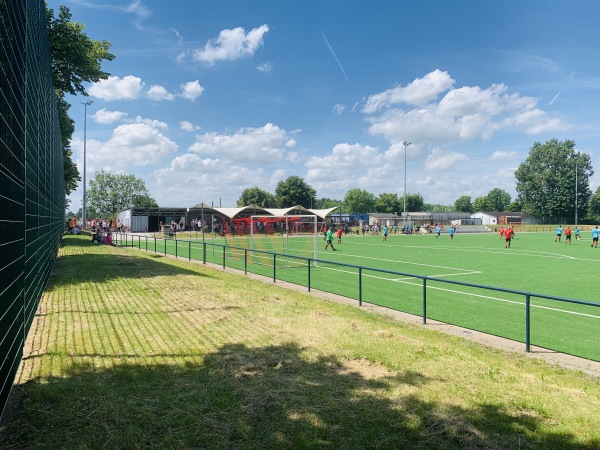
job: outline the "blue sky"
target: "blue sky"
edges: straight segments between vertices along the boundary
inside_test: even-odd
[[[74,20],[83,23],[90,38],[110,41],[117,59],[102,66],[112,77],[87,88],[91,97],[69,97],[70,114],[77,124],[72,142],[73,158],[83,171],[84,106],[79,102],[94,100],[87,110],[87,180],[100,170],[129,173],[141,178],[160,206],[187,207],[203,202],[225,207],[234,207],[243,189],[256,186],[274,194],[278,181],[297,174],[316,189],[318,197],[341,199],[350,188],[362,188],[376,195],[383,192],[404,195],[404,141],[411,142],[406,155],[407,193],[420,193],[426,203],[452,204],[461,194],[479,198],[498,186],[516,197],[514,171],[526,158],[535,141],[574,139],[577,150],[591,155],[593,164],[599,170],[600,106],[600,60],[598,56],[600,2],[528,1],[440,1],[418,2],[384,1],[269,1],[50,0],[48,6],[57,10],[60,3],[70,7]],[[71,195],[72,209],[81,205],[82,187]],[[600,173],[590,178],[593,191],[600,185]]]

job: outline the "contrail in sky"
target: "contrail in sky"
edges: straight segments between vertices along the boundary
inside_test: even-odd
[[[565,88],[563,89],[555,95],[549,103],[549,105],[551,105],[555,103],[555,102],[558,98],[564,91],[567,88]]]
[[[322,35],[328,47],[339,66],[344,76],[348,82],[350,81],[341,63],[335,53],[329,42],[324,34],[322,32]]]

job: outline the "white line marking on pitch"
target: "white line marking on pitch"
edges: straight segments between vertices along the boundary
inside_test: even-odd
[[[429,289],[436,290],[464,295],[502,302],[522,306],[525,304],[522,302],[484,295],[464,292],[451,289],[429,286],[426,287]],[[534,308],[543,309],[557,312],[587,317],[595,319],[600,319],[600,316],[596,315],[583,313],[538,305],[532,304],[531,307]],[[373,275],[363,274],[366,277],[407,284],[418,287],[422,287],[422,284],[408,281],[404,281],[412,278],[396,279],[387,278]],[[357,273],[334,268],[324,267],[324,269],[354,274]]]
[[[380,258],[358,255],[350,254],[346,253],[345,255],[348,255],[356,258],[360,258],[381,261],[397,263],[428,267],[435,268],[453,270],[470,273],[475,273],[474,271],[470,270],[452,267],[443,266],[407,261],[391,259]]]

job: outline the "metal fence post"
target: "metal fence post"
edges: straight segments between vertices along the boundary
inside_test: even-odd
[[[227,247],[223,246],[222,263],[223,269],[227,268],[226,267],[226,248]]]
[[[203,253],[202,258],[203,264],[206,264],[206,244],[207,246],[206,242],[203,242]]]
[[[191,261],[191,241],[188,241],[188,260]]]
[[[308,263],[307,267],[308,273],[308,292],[312,291],[311,290],[311,259],[308,259]]]
[[[530,293],[526,294],[526,334],[525,338],[526,344],[526,352],[530,352]]]
[[[427,304],[426,300],[427,294],[426,285],[427,277],[423,277],[423,314],[422,323],[426,325],[427,317]]]
[[[273,281],[275,284],[276,280],[276,255],[274,252],[273,257]]]
[[[359,306],[362,306],[362,267],[359,267]]]
[[[175,239],[175,257],[178,258],[178,241],[179,240]]]
[[[246,276],[247,274],[247,249],[244,249],[244,272]]]

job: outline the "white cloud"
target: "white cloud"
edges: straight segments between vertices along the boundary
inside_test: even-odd
[[[260,72],[267,73],[271,72],[273,69],[273,65],[271,62],[267,62],[259,65],[257,68]]]
[[[335,114],[340,115],[343,113],[346,108],[347,107],[343,104],[339,104],[341,103],[334,105],[333,110]]]
[[[163,86],[157,85],[152,85],[146,94],[151,100],[159,101],[164,100],[172,100],[176,97],[167,91]]]
[[[220,32],[218,38],[210,40],[203,48],[194,52],[194,59],[212,66],[216,61],[235,60],[245,57],[250,57],[255,53],[259,46],[263,45],[263,37],[269,30],[268,25],[261,25],[260,27],[252,29],[246,34],[244,28],[240,27],[232,29],[225,29]]]
[[[204,89],[200,84],[198,80],[188,82],[180,85],[181,91],[181,97],[193,101],[203,93]]]
[[[231,135],[226,135],[214,133],[207,133],[196,137],[196,142],[188,150],[201,154],[212,155],[239,163],[263,163],[267,164],[282,160],[286,157],[287,149],[294,146],[296,141],[290,138],[289,133],[268,122],[263,128],[244,128]]]
[[[377,149],[370,146],[365,146],[358,144],[350,144],[344,143],[335,145],[331,154],[323,157],[318,156],[314,156],[308,159],[306,166],[312,169],[332,169],[337,170],[341,169],[360,168],[369,165],[378,164],[381,160],[381,155]]]
[[[423,105],[430,101],[434,100],[439,94],[451,88],[455,82],[447,73],[437,69],[422,78],[418,78],[405,87],[397,87],[369,97],[363,109],[364,113],[374,113],[382,109],[399,103],[403,103],[411,105]]]
[[[134,14],[141,18],[146,18],[152,14],[151,10],[144,6],[141,0],[133,0],[130,4],[123,8],[126,12]]]
[[[93,84],[88,90],[90,95],[107,101],[128,100],[133,100],[139,98],[144,84],[140,78],[130,75],[121,78],[116,76],[111,76],[107,79]]]
[[[446,170],[451,168],[458,163],[469,159],[466,155],[461,153],[455,152],[448,152],[438,149],[434,149],[431,154],[427,158],[425,165],[425,169],[428,170],[438,171],[441,170]]]
[[[160,132],[167,125],[159,121],[137,118],[135,123],[123,124],[115,128],[111,137],[106,141],[87,139],[88,174],[104,169],[113,172],[123,171],[131,172],[131,166],[143,167],[157,163],[163,158],[177,151],[177,145]],[[78,146],[80,141],[75,139],[72,143],[74,149]]]
[[[91,116],[94,122],[101,124],[108,124],[116,122],[122,119],[127,116],[127,113],[119,111],[108,111],[103,108],[98,110],[95,114]]]
[[[195,125],[188,121],[181,121],[179,124],[181,129],[185,131],[190,132],[196,131],[196,130],[200,128],[196,126]]]
[[[168,167],[153,172],[162,193],[170,198],[177,198],[182,205],[190,205],[204,202],[210,204],[212,200],[218,206],[220,197],[237,198],[244,189],[255,186],[259,186],[272,193],[274,187],[262,168],[251,169],[234,163],[226,163],[219,158],[203,158],[199,155],[190,153],[174,158]],[[223,206],[232,206],[231,201]]]
[[[494,151],[491,156],[491,159],[495,161],[504,160],[509,160],[513,161],[517,156],[519,154],[515,151]]]
[[[552,117],[537,107],[538,101],[534,98],[508,92],[508,88],[503,84],[494,84],[486,89],[476,86],[466,86],[452,89],[454,82],[447,73],[437,70],[415,81],[405,88],[401,87],[371,96],[362,111],[368,113],[367,121],[371,123],[369,130],[371,134],[383,136],[393,145],[407,139],[416,142],[445,145],[453,143],[479,139],[489,139],[500,130],[509,129],[521,130],[529,134],[538,134],[543,132],[568,130],[570,126],[557,117]],[[414,104],[420,106],[410,109],[395,108],[396,103]],[[438,102],[437,99],[444,91],[448,91]]]

